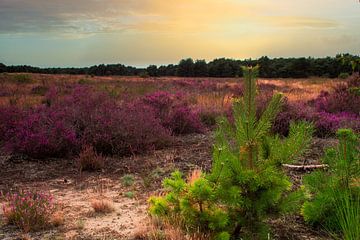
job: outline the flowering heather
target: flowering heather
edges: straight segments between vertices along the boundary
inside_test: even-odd
[[[304,103],[300,102],[293,103],[288,101],[286,98],[282,106],[281,110],[276,117],[272,127],[272,131],[281,135],[286,136],[287,136],[289,132],[290,124],[293,120],[293,122],[304,120],[307,121],[312,122],[317,113],[314,110],[314,109]]]
[[[26,110],[22,119],[17,121],[14,127],[8,130],[7,134],[8,138],[5,144],[5,149],[11,152],[22,153],[34,158],[63,157],[74,151],[77,145],[76,133],[74,127],[69,124],[65,121],[66,113],[57,109],[48,108],[43,106],[40,106],[33,109]]]
[[[17,107],[15,106],[0,106],[0,143],[3,142],[7,141],[10,136],[10,133],[13,132],[17,124],[17,122],[23,118],[23,111]]]
[[[332,92],[323,92],[314,100],[314,104],[317,110],[320,111],[330,112],[332,113],[347,112],[356,114],[360,115],[360,95],[356,94],[352,89],[360,87],[360,77],[354,77],[344,84],[340,84],[335,87]]]
[[[126,103],[118,103],[107,94],[84,86],[76,86],[71,93],[63,96],[55,90],[51,89],[47,96],[49,100],[46,104],[25,110],[19,117],[16,111],[6,117],[1,114],[1,118],[5,118],[0,125],[0,131],[5,132],[4,147],[12,153],[22,153],[34,158],[62,157],[78,153],[83,145],[92,145],[98,153],[124,155],[144,152],[151,149],[162,147],[171,141],[170,132],[163,126],[154,109],[142,102]],[[0,109],[7,112],[12,109]]]
[[[164,126],[172,131],[173,133],[178,134],[199,133],[204,132],[205,128],[201,121],[200,116],[198,110],[191,107],[185,97],[185,95],[181,93],[173,94],[166,92],[161,91],[148,95],[143,98],[143,102],[149,106],[152,107]]]
[[[198,133],[202,133],[206,130],[200,119],[200,116],[198,111],[190,108],[191,107],[185,106],[175,106],[171,111],[168,116],[166,121],[165,126],[169,127],[175,134],[181,134]]]
[[[15,193],[11,194],[9,193],[3,196],[6,202],[2,207],[5,219],[7,223],[15,225],[21,229],[22,231],[27,232],[42,229],[46,227],[50,224],[51,217],[55,210],[55,204],[52,195],[39,192],[21,191],[23,192]]]
[[[321,137],[325,137],[331,135],[335,135],[336,131],[340,128],[350,128],[354,130],[356,132],[360,132],[360,118],[358,115],[351,113],[343,112],[339,113],[335,113],[319,112],[315,117],[316,134]]]

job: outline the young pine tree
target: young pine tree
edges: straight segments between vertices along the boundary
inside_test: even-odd
[[[306,222],[310,224],[324,227],[329,231],[341,233],[343,238],[347,240],[360,239],[360,165],[359,142],[359,137],[349,129],[341,129],[336,133],[340,144],[335,148],[331,148],[327,150],[323,161],[329,165],[329,171],[316,171],[309,175],[305,176],[304,180],[305,190],[307,191],[308,199],[304,204],[302,208],[302,213]]]
[[[264,223],[265,219],[271,214],[277,213],[281,210],[285,212],[297,209],[298,202],[302,195],[301,191],[291,192],[291,181],[280,168],[282,163],[287,163],[297,158],[309,144],[313,130],[310,124],[303,122],[296,124],[292,123],[289,138],[281,139],[277,136],[271,136],[270,129],[273,121],[281,106],[283,99],[282,94],[275,94],[261,116],[257,119],[256,112],[256,97],[257,93],[256,82],[258,67],[254,68],[243,68],[245,92],[243,98],[236,100],[233,106],[234,123],[229,122],[227,118],[220,118],[218,124],[219,126],[215,133],[215,139],[212,171],[208,174],[199,173],[185,182],[179,172],[174,173],[171,178],[164,180],[164,185],[169,192],[165,197],[154,197],[150,199],[150,211],[153,215],[158,216],[172,223],[176,223],[187,231],[199,231],[207,233],[212,239],[267,239],[269,231]]]

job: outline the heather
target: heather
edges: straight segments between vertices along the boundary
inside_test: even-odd
[[[224,79],[209,78],[109,77],[28,74],[32,82],[24,83],[13,81],[12,74],[2,76],[10,80],[1,83],[0,98],[0,168],[1,173],[0,190],[13,193],[18,189],[36,189],[51,193],[61,205],[43,227],[35,227],[36,232],[27,233],[32,237],[63,237],[73,233],[81,237],[118,239],[139,233],[140,239],[227,239],[234,236],[251,239],[329,239],[324,223],[334,218],[322,218],[321,210],[313,211],[324,192],[313,192],[306,179],[309,172],[324,172],[325,178],[334,176],[335,166],[320,161],[325,146],[336,146],[335,135],[339,128],[351,128],[355,132],[360,132],[359,115],[352,110],[355,106],[328,107],[318,108],[322,91],[328,91],[327,103],[340,101],[331,100],[339,83],[346,88],[346,93],[358,94],[356,75],[345,80],[320,78],[298,80],[258,79],[255,90],[252,80],[242,78]],[[351,197],[352,191],[344,192],[338,187],[339,192],[330,195],[344,194],[345,198],[335,198],[319,205],[326,207],[333,201],[339,201],[333,212],[339,220],[333,234],[350,239],[357,231],[351,231],[357,220],[358,207]],[[2,197],[1,204],[6,205],[6,212],[0,210],[4,224],[0,226],[0,238],[15,232],[7,201]],[[151,220],[148,217],[146,198],[154,196],[150,202]],[[305,200],[308,207],[304,215],[300,210]],[[350,186],[358,184],[355,176]],[[256,104],[249,109],[248,101]],[[8,239],[15,239],[19,236],[11,235]]]
[[[356,93],[355,89],[360,87],[360,76],[354,75],[344,83],[339,84],[330,92],[325,91],[320,94],[314,101],[315,108],[319,111],[322,111],[331,113],[346,112],[355,114],[360,115],[360,95]]]
[[[56,209],[56,206],[52,195],[47,193],[26,191],[22,191],[15,193],[9,193],[1,197],[4,198],[5,202],[2,207],[5,219],[8,224],[12,224],[16,226],[25,232],[33,231],[43,229],[47,227],[51,224],[51,218]]]
[[[159,91],[145,96],[143,100],[145,104],[146,104],[154,109],[157,115],[161,120],[162,124],[176,134],[201,133],[205,131],[205,127],[202,122],[199,114],[199,110],[195,107],[191,106],[183,93],[179,93],[173,94],[167,92]]]
[[[61,95],[54,89],[50,89],[46,96],[45,104],[22,110],[22,117],[17,117],[17,112],[7,108],[2,108],[4,120],[2,125],[4,148],[10,152],[24,154],[34,158],[63,157],[72,155],[80,151],[82,145],[92,145],[98,153],[124,155],[144,152],[151,149],[164,146],[171,141],[170,131],[163,126],[151,108],[139,102],[135,103],[118,103],[105,93],[93,90],[89,87],[75,86],[68,95]]]

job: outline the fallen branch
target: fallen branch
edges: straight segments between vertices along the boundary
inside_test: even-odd
[[[283,167],[288,168],[294,170],[300,170],[298,171],[304,170],[308,170],[321,169],[325,169],[329,167],[327,164],[310,165],[294,165],[286,164],[282,164]]]

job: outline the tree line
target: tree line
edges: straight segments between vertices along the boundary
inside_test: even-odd
[[[312,76],[327,77],[333,78],[337,77],[342,73],[360,72],[360,57],[355,55],[345,54],[339,54],[334,57],[314,58],[310,57],[292,58],[271,58],[264,56],[258,59],[254,59],[237,60],[225,58],[220,58],[207,62],[204,60],[193,60],[192,58],[182,59],[178,64],[160,65],[162,66],[151,65],[146,68],[138,68],[121,64],[102,64],[89,67],[72,68],[42,68],[24,65],[10,66],[0,63],[0,72],[10,72],[8,73],[20,72],[53,74],[84,74],[98,76],[118,75],[125,76],[141,76],[145,77],[150,76],[154,77],[161,76],[198,77],[242,77],[242,73],[241,66],[252,66],[259,65],[259,73],[260,77],[271,78],[303,78]]]

